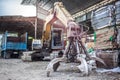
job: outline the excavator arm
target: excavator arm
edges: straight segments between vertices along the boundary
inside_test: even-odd
[[[63,2],[56,2],[54,5],[54,7],[51,12],[49,16],[47,16],[46,21],[44,25],[44,34],[43,38],[44,36],[43,40],[48,40],[48,42],[51,38],[51,27],[53,23],[57,20],[61,21],[66,29],[68,26],[68,22],[70,21],[74,21],[74,20],[70,14],[65,8],[62,3]]]

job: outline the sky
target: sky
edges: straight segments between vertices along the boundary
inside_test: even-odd
[[[35,6],[30,5],[32,6],[28,5],[21,5],[22,0],[0,0],[0,16],[12,16],[19,15],[27,17],[31,16],[35,16],[36,14],[36,10]]]

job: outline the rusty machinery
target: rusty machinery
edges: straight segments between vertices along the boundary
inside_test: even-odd
[[[94,56],[94,57],[89,55],[87,52],[87,51],[84,45],[81,40],[82,36],[85,35],[86,32],[84,32],[82,26],[79,26],[76,22],[75,24],[74,20],[70,14],[65,8],[62,3],[63,2],[57,2],[54,4],[54,8],[51,11],[50,15],[48,17],[47,15],[46,21],[44,27],[44,36],[43,40],[49,42],[51,34],[50,33],[52,24],[57,20],[60,20],[64,25],[64,27],[66,31],[67,36],[68,44],[66,48],[62,57],[59,57],[52,60],[51,61],[48,65],[46,70],[47,72],[47,76],[49,76],[51,71],[56,71],[59,65],[59,62],[66,62],[66,61],[71,62],[75,62],[77,61],[82,63],[78,66],[77,66],[79,70],[85,74],[86,75],[88,75],[90,69],[94,67],[93,66],[95,67],[95,62],[91,63],[89,62],[92,60],[96,60],[104,64],[105,66],[105,64],[103,60],[99,58]],[[90,65],[91,67],[91,68],[89,67]]]

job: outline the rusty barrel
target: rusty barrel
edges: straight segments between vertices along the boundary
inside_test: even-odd
[[[101,57],[99,58],[103,59],[107,66],[106,67],[99,62],[96,62],[98,68],[105,68],[109,69],[114,68],[118,66],[118,54],[119,54],[117,50],[113,50],[111,51],[101,51],[97,53],[97,57]]]

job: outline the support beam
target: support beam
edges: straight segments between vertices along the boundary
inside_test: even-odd
[[[94,5],[84,10],[77,13],[71,16],[73,16],[73,18],[76,18],[85,14],[99,8],[106,5],[116,1],[118,0],[104,0],[102,1],[101,2]]]

